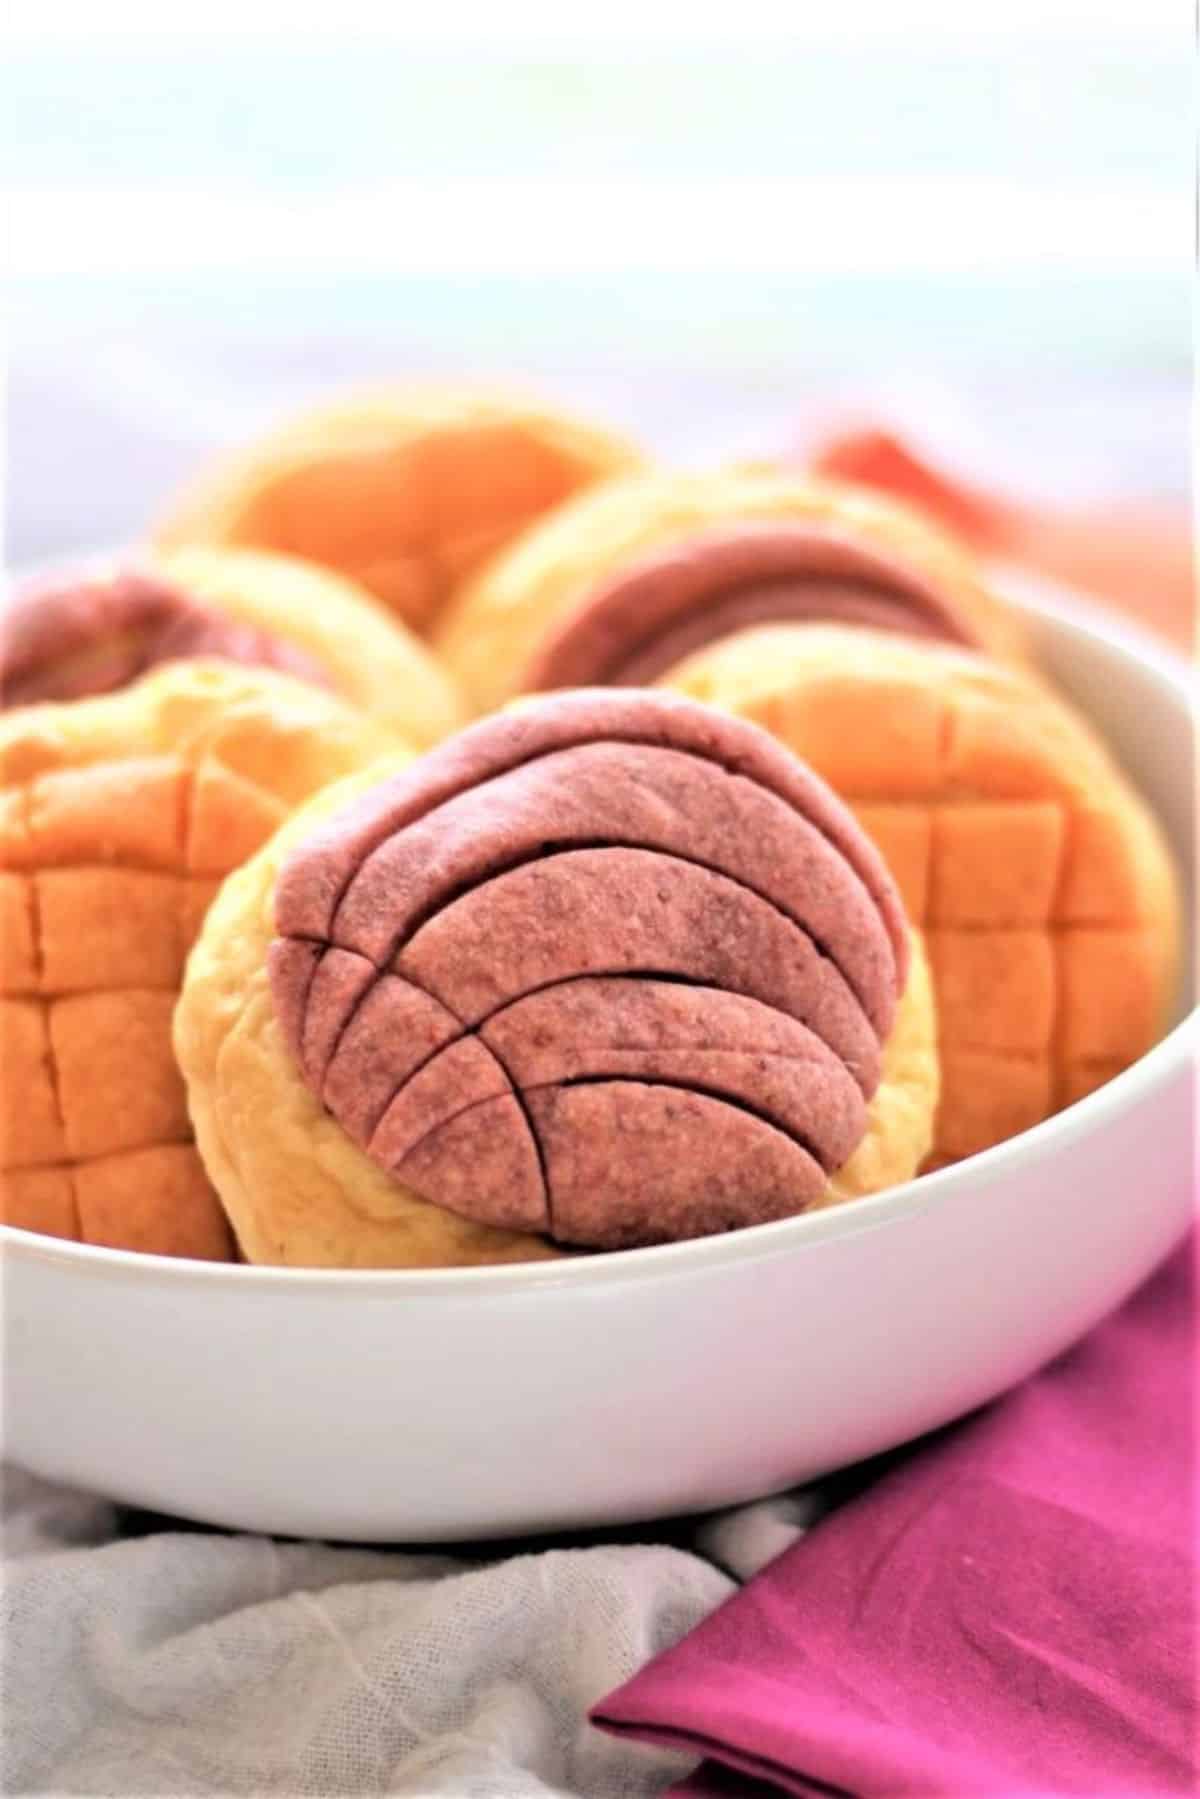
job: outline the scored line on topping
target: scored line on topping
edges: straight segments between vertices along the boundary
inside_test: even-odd
[[[700,706],[655,694],[577,693],[538,703],[532,712],[486,722],[343,809],[289,855],[276,877],[276,938],[267,951],[276,1015],[310,1089],[362,1150],[415,1193],[480,1222],[590,1243],[658,1227],[644,1206],[666,1207],[694,1230],[710,1218],[779,1215],[808,1203],[861,1139],[899,993],[908,937],[895,887],[851,815],[821,782],[762,733]]]
[[[281,934],[327,939],[346,890],[362,862],[391,837],[470,789],[564,749],[594,743],[681,750],[767,790],[808,821],[850,865],[877,905],[896,954],[901,985],[907,970],[908,942],[899,896],[881,858],[856,825],[851,813],[816,776],[761,729],[673,695],[601,689],[548,697],[533,708],[483,720],[444,743],[315,829],[310,839],[289,857],[280,872],[276,893],[277,927]],[[736,738],[738,747],[722,749],[713,734]],[[315,905],[302,890],[305,885],[317,890]]]
[[[616,767],[606,767],[606,745],[590,745],[549,756],[541,780],[521,782],[530,765],[481,784],[398,833],[365,857],[346,885],[329,936],[340,947],[385,967],[428,920],[477,885],[516,868],[567,850],[625,848],[665,854],[737,880],[806,930],[819,953],[832,959],[881,1033],[890,1028],[889,998],[895,971],[894,949],[877,903],[857,872],[810,822],[756,782],[720,775],[739,784],[733,796],[711,788],[713,765],[682,751],[651,749],[653,779],[628,779],[612,792],[616,777],[629,772],[629,758],[618,755]],[[387,942],[370,939],[384,907],[400,918]],[[789,850],[784,862],[773,859],[767,846],[782,833]],[[700,829],[682,801],[708,809]],[[857,978],[865,958],[873,977]],[[439,832],[450,841],[439,857]]]

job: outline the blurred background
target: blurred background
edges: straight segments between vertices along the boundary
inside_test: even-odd
[[[1192,175],[1189,9],[1175,0],[1011,0],[987,10],[955,0],[841,0],[831,6],[689,8],[634,6],[436,6],[436,20],[409,20],[415,6],[208,4],[171,23],[164,7],[37,0],[11,28],[4,80],[10,180],[9,558],[15,562],[134,536],[199,459],[328,388],[385,374],[465,374],[517,379],[606,416],[689,462],[786,450],[851,419],[885,420],[960,472],[1011,492],[1071,503],[1119,497],[1182,508],[1187,497]]]

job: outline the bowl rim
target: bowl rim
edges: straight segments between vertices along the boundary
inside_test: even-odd
[[[1000,1179],[1044,1155],[1046,1159],[1138,1105],[1200,1054],[1200,1010],[1194,1005],[1139,1061],[1069,1108],[971,1158],[844,1204],[716,1235],[634,1249],[565,1256],[559,1260],[444,1268],[376,1268],[294,1267],[201,1261],[71,1242],[0,1223],[0,1278],[13,1266],[30,1262],[93,1278],[133,1280],[245,1293],[292,1289],[353,1298],[428,1299],[477,1294],[525,1293],[553,1286],[592,1287],[699,1273],[727,1264],[774,1259],[862,1231],[890,1227],[953,1200],[978,1179]],[[1187,662],[1140,627],[1052,582],[1023,570],[994,568],[993,580],[1028,616],[1048,615],[1149,669],[1191,710],[1194,675]]]

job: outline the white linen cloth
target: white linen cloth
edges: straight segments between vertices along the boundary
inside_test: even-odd
[[[3,1754],[0,1789],[5,1794],[139,1796],[392,1795],[478,1799],[649,1799],[687,1771],[688,1760],[615,1740],[587,1724],[587,1708],[690,1629],[811,1522],[820,1501],[804,1491],[685,1526],[645,1527],[644,1537],[550,1549],[515,1545],[451,1553],[335,1547],[175,1528],[162,1519],[125,1526],[114,1506],[8,1470],[4,1481]]]

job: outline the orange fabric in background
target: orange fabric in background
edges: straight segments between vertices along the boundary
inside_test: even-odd
[[[883,429],[861,429],[828,440],[810,460],[813,471],[883,490],[916,504],[974,546],[981,554],[1020,563],[1121,609],[1189,653],[1193,650],[1196,619],[1196,596],[1189,517],[1183,508],[1109,504],[1091,509],[1055,510],[996,496],[942,473],[917,455],[897,436]]]

